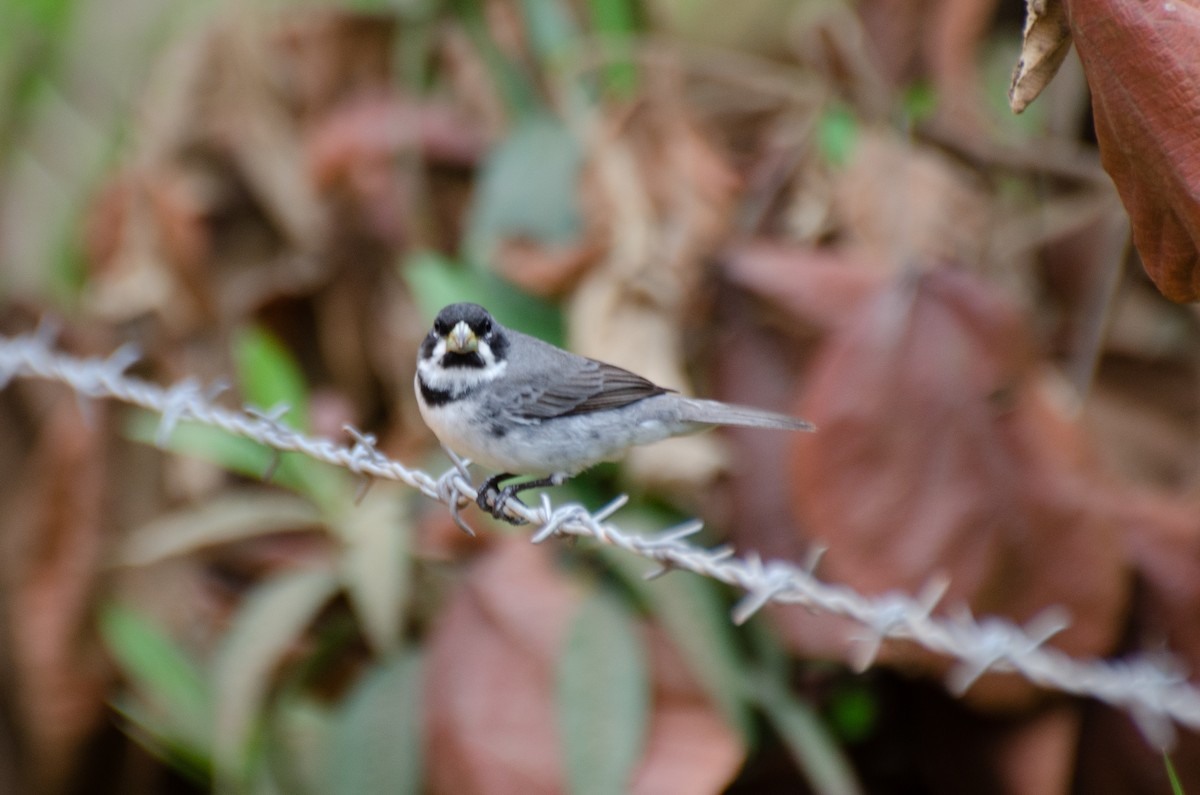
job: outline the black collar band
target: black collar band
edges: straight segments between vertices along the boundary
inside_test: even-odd
[[[418,372],[417,380],[420,393],[427,406],[434,408],[442,406],[467,396],[473,390],[467,389],[457,394],[449,389],[440,389],[429,386]]]
[[[441,366],[446,369],[483,369],[487,366],[481,356],[476,352],[462,353],[448,352],[443,355],[441,362]]]

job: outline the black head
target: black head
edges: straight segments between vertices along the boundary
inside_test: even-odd
[[[470,329],[481,339],[493,330],[494,320],[488,311],[483,307],[477,304],[464,302],[448,305],[439,312],[433,324],[433,330],[439,337],[445,337],[460,322],[465,322]]]
[[[422,344],[421,358],[430,358],[434,356],[440,341],[446,341],[446,351],[441,357],[440,365],[447,368],[481,368],[503,361],[508,345],[508,341],[501,328],[484,307],[473,303],[456,303],[444,307],[438,314],[429,333]],[[470,333],[462,334],[464,326]]]

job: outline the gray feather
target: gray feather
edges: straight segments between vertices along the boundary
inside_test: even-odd
[[[708,400],[690,399],[681,399],[681,418],[686,421],[715,425],[802,431],[815,431],[815,426],[809,422],[790,416],[743,406]]]
[[[645,399],[674,391],[656,385],[648,380],[625,369],[567,352],[534,338],[506,329],[510,347],[508,378],[499,380],[492,385],[489,403],[516,422],[546,420],[620,408]]]

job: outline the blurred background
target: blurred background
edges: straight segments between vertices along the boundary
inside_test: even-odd
[[[949,581],[946,605],[1025,622],[1061,605],[1073,622],[1052,644],[1080,658],[1173,652],[1188,666],[1200,662],[1200,530],[1196,449],[1200,336],[1195,309],[1162,298],[1130,245],[1131,223],[1101,162],[1084,68],[1074,54],[1023,115],[1008,110],[1008,85],[1022,45],[1023,8],[990,0],[376,0],[323,3],[0,0],[0,332],[17,335],[53,320],[63,351],[101,358],[130,343],[143,353],[129,373],[163,385],[194,377],[227,406],[288,407],[284,422],[341,441],[346,423],[376,436],[383,453],[437,475],[449,464],[418,416],[411,387],[418,344],[442,304],[478,300],[509,325],[687,392],[794,413],[818,424],[816,435],[733,430],[670,441],[598,468],[551,495],[597,508],[624,491],[633,498],[616,523],[646,533],[701,516],[704,542],[802,563],[824,547],[817,575],[871,594]],[[464,510],[479,537],[463,535],[442,506],[389,482],[368,488],[344,471],[185,423],[158,448],[159,418],[112,402],[89,402],[57,384],[17,379],[0,392],[0,793],[1168,793],[1171,769],[1124,715],[993,673],[956,699],[943,686],[950,664],[909,644],[889,642],[866,674],[851,669],[863,646],[855,626],[793,608],[767,609],[739,629],[728,618],[738,594],[686,571],[645,582],[648,563],[589,542],[529,545],[527,533]],[[1185,732],[1171,758],[1181,783],[1200,792],[1200,740]]]

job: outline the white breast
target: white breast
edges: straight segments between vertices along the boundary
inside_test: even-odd
[[[479,434],[478,427],[467,421],[471,413],[459,402],[453,402],[437,407],[429,407],[421,397],[418,385],[418,405],[422,418],[441,443],[452,450],[457,454],[481,462],[481,451],[473,441]]]

